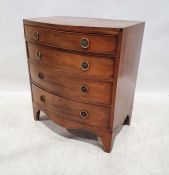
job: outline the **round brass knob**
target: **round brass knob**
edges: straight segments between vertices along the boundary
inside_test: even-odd
[[[85,120],[88,116],[88,112],[85,110],[81,111],[80,112],[80,117],[84,118]]]
[[[86,61],[82,61],[81,64],[81,68],[83,71],[87,71],[89,68],[89,63]]]
[[[37,51],[36,53],[36,57],[38,61],[40,60],[42,55],[41,56],[41,52]]]
[[[41,95],[40,98],[41,102],[45,102],[46,100],[44,95]]]
[[[39,38],[39,32],[38,31],[34,31],[34,32],[33,36],[34,40],[38,40]]]
[[[80,40],[80,44],[82,48],[88,48],[89,46],[89,40],[87,38],[83,38]]]
[[[81,93],[83,94],[87,94],[88,90],[89,90],[87,86],[86,85],[82,85],[80,88]]]
[[[39,72],[38,74],[38,78],[41,80],[45,79],[44,78],[44,77],[43,73]]]

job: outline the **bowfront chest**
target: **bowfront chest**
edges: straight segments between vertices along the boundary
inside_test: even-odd
[[[24,28],[28,63],[34,115],[34,120],[39,120],[40,111],[45,112],[49,119],[66,128],[80,128],[85,129],[94,133],[100,137],[105,151],[110,152],[116,135],[124,124],[130,125],[132,112],[134,95],[140,54],[144,28],[144,22],[87,18],[62,17],[48,17],[44,18],[40,18],[24,19]]]

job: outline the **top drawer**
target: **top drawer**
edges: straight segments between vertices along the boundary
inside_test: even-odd
[[[117,46],[117,36],[89,34],[76,33],[70,32],[66,32],[53,30],[49,30],[47,29],[34,27],[25,25],[25,32],[26,40],[29,42],[34,42],[48,45],[57,47],[58,48],[81,51],[97,53],[101,53],[116,54]]]

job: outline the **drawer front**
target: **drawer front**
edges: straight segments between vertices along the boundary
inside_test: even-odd
[[[47,89],[60,96],[87,101],[92,102],[110,104],[111,102],[111,90],[112,88],[111,83],[107,82],[94,81],[70,76],[64,74],[56,71],[52,71],[31,63],[29,63],[30,67],[30,69],[31,79],[37,84],[42,87]]]
[[[25,29],[26,39],[29,42],[35,42],[57,47],[58,48],[68,49],[72,50],[83,51],[98,53],[107,53],[114,54],[116,53],[117,43],[117,36],[99,35],[89,34],[85,34],[69,32],[58,31],[41,28],[33,27],[25,25]]]
[[[66,119],[73,120],[80,123],[97,127],[104,128],[108,128],[109,126],[109,122],[110,110],[109,108],[95,105],[87,104],[70,100],[54,95],[43,90],[32,84],[33,101],[44,108],[48,111]]]
[[[110,58],[99,57],[93,56],[84,55],[59,51],[55,49],[50,48],[36,45],[28,43],[28,51],[29,59],[33,60],[40,64],[46,65],[52,67],[53,69],[66,71],[72,73],[83,75],[88,75],[106,77],[111,78],[113,77],[114,69],[114,60]]]

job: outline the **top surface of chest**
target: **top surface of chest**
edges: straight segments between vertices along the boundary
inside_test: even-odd
[[[104,19],[93,18],[75,17],[58,16],[55,16],[51,17],[44,17],[34,18],[24,19],[25,22],[32,21],[30,22],[35,22],[57,25],[81,26],[88,27],[97,27],[114,28],[123,28],[140,23],[140,21],[132,21],[122,20]]]
[[[24,19],[24,24],[31,25],[35,25],[41,27],[47,27],[47,28],[64,30],[73,31],[82,31],[90,33],[99,33],[112,34],[116,33],[115,34],[121,29],[125,28],[141,23],[140,21],[133,21],[121,20],[103,19],[91,18],[75,17],[55,16],[51,17],[44,17],[34,18]]]
[[[45,17],[28,19],[24,19],[25,31],[26,36],[25,37],[28,42],[32,42],[46,45],[69,50],[74,50],[87,53],[106,54],[117,57],[120,48],[119,46],[121,38],[121,31],[126,28],[140,23],[142,22],[134,21],[115,20],[107,19],[86,18],[76,17],[68,17],[59,16],[55,17]]]

